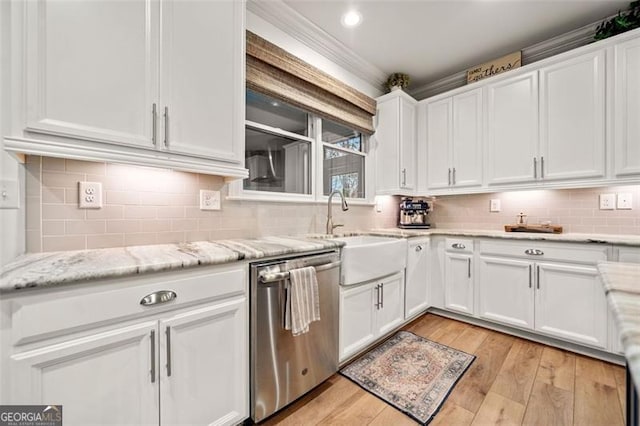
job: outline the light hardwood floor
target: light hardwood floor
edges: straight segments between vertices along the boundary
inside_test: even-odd
[[[432,340],[477,355],[476,360],[458,383],[430,425],[559,425],[624,425],[625,369],[619,366],[431,314],[427,314],[404,328]],[[392,426],[415,425],[413,420],[340,375],[335,375],[326,382],[287,408],[266,421],[263,425],[369,425]]]

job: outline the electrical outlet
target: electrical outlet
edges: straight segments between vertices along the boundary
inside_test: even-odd
[[[20,207],[19,196],[19,185],[17,180],[8,180],[2,179],[0,182],[0,209],[17,209]]]
[[[614,210],[615,208],[615,194],[600,194],[599,198],[600,204],[599,208],[601,209],[599,210]]]
[[[632,209],[632,194],[630,193],[621,193],[617,194],[617,209]]]
[[[102,184],[99,182],[79,182],[79,209],[98,209],[102,208]]]
[[[220,191],[204,190],[200,190],[200,210],[220,210]]]
[[[499,199],[491,199],[490,202],[490,212],[500,212],[501,210],[501,200]]]

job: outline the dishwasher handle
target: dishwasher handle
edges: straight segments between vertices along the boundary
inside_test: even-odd
[[[259,274],[258,280],[262,283],[271,283],[288,279],[290,275],[289,271],[284,271],[282,272],[268,272]],[[314,266],[316,272],[319,272],[335,268],[340,266],[342,262],[340,261],[336,261],[330,263]]]

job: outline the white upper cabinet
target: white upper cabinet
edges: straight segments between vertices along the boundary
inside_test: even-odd
[[[640,38],[635,38],[616,45],[614,49],[615,66],[614,115],[614,157],[615,161],[614,172],[616,177],[628,177],[640,175],[640,47]]]
[[[603,177],[605,172],[605,50],[600,50],[545,67],[540,70],[540,139],[539,178],[546,180],[553,180]]]
[[[426,114],[427,128],[426,132],[427,138],[427,176],[429,189],[433,189],[446,188],[450,186],[449,161],[449,154],[452,136],[452,98],[445,98],[445,99],[428,104],[426,108]]]
[[[152,106],[158,95],[158,8],[143,0],[123,1],[100,0],[91,2],[77,1],[30,1],[26,3],[26,131],[115,143],[151,147],[153,134]]]
[[[482,88],[474,90],[428,104],[426,109],[427,133],[427,160],[428,188],[433,189],[452,188],[478,186],[482,185]]]
[[[459,187],[480,186],[482,182],[482,159],[483,148],[482,144],[483,124],[483,90],[479,88],[453,97],[453,123],[452,168],[452,186]]]
[[[245,53],[244,0],[146,0],[112,1],[41,0],[17,3],[13,25],[23,30],[25,42],[14,41],[15,57],[24,59],[13,64],[12,84],[16,87],[24,86],[24,108],[13,108],[14,130],[6,139],[5,148],[10,151],[56,157],[79,158],[96,161],[120,162],[179,169],[238,178],[248,175],[244,167],[244,121]]]
[[[239,163],[243,161],[241,144],[244,120],[244,110],[243,31],[243,2],[237,1],[161,0],[162,36],[161,45],[162,59],[160,92],[163,121],[163,143],[170,151],[203,157],[207,157]]]
[[[384,194],[409,193],[416,187],[416,101],[404,92],[398,90],[378,98],[377,123],[375,137],[376,143],[376,194]]]
[[[538,87],[537,70],[528,73],[501,80],[487,86],[487,147],[486,168],[487,184],[496,185],[511,183],[526,183],[535,181],[537,176],[538,138]]]

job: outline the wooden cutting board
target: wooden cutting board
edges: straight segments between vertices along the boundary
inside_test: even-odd
[[[543,233],[551,233],[558,234],[563,232],[563,227],[558,225],[526,225],[518,224],[516,225],[504,225],[505,232],[520,232]]]

